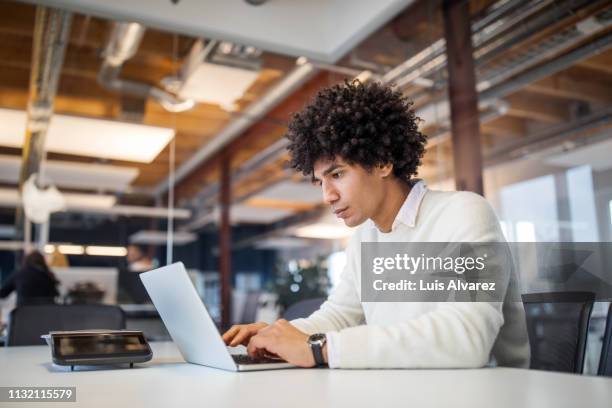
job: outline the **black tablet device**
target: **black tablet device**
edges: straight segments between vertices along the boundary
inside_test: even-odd
[[[94,330],[92,331],[74,331],[50,332],[45,338],[51,347],[52,351],[52,359],[55,364],[73,367],[79,365],[130,364],[130,368],[135,363],[140,363],[148,361],[152,358],[152,351],[141,331],[121,330],[116,331],[106,330]]]

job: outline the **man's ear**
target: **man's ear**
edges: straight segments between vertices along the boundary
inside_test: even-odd
[[[393,169],[393,165],[392,163],[389,163],[385,164],[381,164],[376,166],[376,169],[378,174],[381,178],[385,178],[390,176],[392,173]]]

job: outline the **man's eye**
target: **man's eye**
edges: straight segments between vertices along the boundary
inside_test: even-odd
[[[337,172],[333,174],[332,173],[332,177],[336,179],[342,176],[343,172],[342,171],[338,171],[340,172]]]

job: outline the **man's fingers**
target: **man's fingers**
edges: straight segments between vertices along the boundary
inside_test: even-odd
[[[240,326],[236,325],[233,325],[229,330],[224,333],[222,337],[225,343],[229,345],[230,340],[240,331]]]
[[[258,323],[234,325],[221,336],[226,344],[226,345],[233,346],[237,346],[238,344],[242,344],[246,346],[251,336],[255,335],[261,330],[267,327],[267,324],[259,322],[261,323]]]
[[[259,342],[260,337],[258,335],[251,337],[249,342],[247,346],[247,354],[253,357],[257,356],[257,350]]]
[[[238,345],[248,343],[248,342],[250,338],[254,333],[253,331],[248,329],[249,328],[242,328],[233,338],[229,345],[233,347]]]
[[[262,357],[267,351],[267,346],[270,339],[265,336],[258,334],[251,337],[247,347],[247,352],[250,356],[255,357]]]

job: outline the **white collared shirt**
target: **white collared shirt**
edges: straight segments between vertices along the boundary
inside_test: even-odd
[[[492,356],[501,366],[526,367],[529,362],[529,348],[523,307],[520,302],[503,303],[467,302],[361,302],[361,243],[367,242],[503,242],[504,238],[494,211],[483,197],[469,192],[444,192],[427,189],[424,182],[418,180],[413,186],[395,218],[390,232],[381,232],[371,220],[357,228],[347,248],[347,264],[337,285],[320,309],[307,318],[294,320],[290,322],[304,333],[327,333],[329,368],[452,368],[483,367]]]
[[[413,180],[411,189],[404,202],[400,208],[392,224],[391,231],[394,231],[400,223],[401,223],[409,227],[415,227],[418,213],[420,205],[427,191],[427,187],[425,181],[420,179]],[[378,228],[374,222],[370,219],[365,222],[367,222],[370,228]]]

